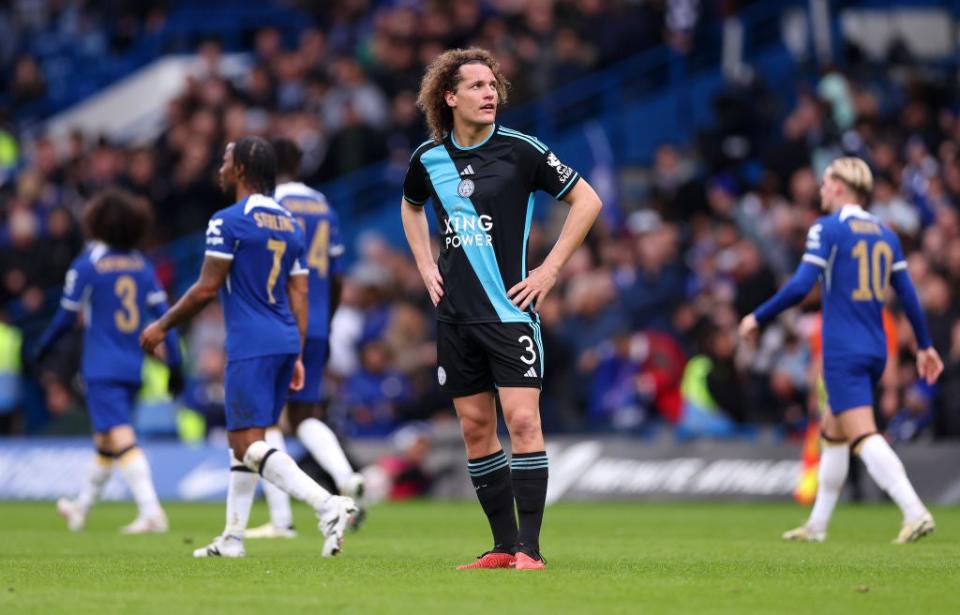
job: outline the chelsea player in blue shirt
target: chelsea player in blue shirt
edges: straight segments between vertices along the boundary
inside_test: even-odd
[[[350,498],[332,495],[307,476],[287,453],[271,447],[264,441],[266,428],[276,424],[289,390],[301,390],[305,378],[300,356],[307,327],[308,270],[300,265],[304,255],[304,234],[292,215],[269,196],[275,189],[277,163],[272,145],[260,137],[245,137],[227,145],[219,173],[221,188],[238,202],[212,215],[206,234],[206,254],[198,280],[168,312],[144,330],[140,342],[148,352],[161,342],[167,331],[195,315],[219,294],[227,327],[225,401],[231,470],[225,531],[209,545],[194,551],[194,557],[244,557],[243,539],[258,479],[257,473],[288,494],[307,503],[316,511],[324,537],[323,556],[339,554],[344,530],[357,509]]]
[[[165,295],[150,264],[136,248],[145,236],[151,221],[149,204],[124,191],[109,190],[93,198],[84,214],[84,225],[92,242],[73,262],[67,274],[60,309],[39,342],[36,357],[38,364],[52,350],[56,341],[74,326],[82,311],[85,330],[81,371],[86,388],[86,399],[94,431],[95,460],[79,495],[76,499],[61,498],[56,505],[71,531],[78,531],[84,527],[89,509],[98,500],[115,464],[138,504],[138,517],[121,531],[129,534],[167,532],[168,523],[153,486],[149,464],[137,443],[131,423],[131,414],[141,382],[143,352],[136,341],[145,321],[163,314],[167,307]],[[175,395],[182,387],[179,352],[175,335],[171,332],[165,336],[165,355],[171,368],[171,390]]]
[[[274,195],[275,200],[292,213],[305,232],[307,248],[304,262],[309,271],[308,324],[303,353],[304,373],[304,387],[289,396],[286,411],[290,427],[320,466],[332,477],[340,493],[352,497],[359,508],[355,523],[359,523],[364,514],[361,498],[364,484],[362,475],[354,471],[333,431],[321,420],[324,410],[323,378],[329,354],[330,319],[339,302],[344,248],[340,238],[338,216],[323,194],[296,180],[303,153],[291,139],[281,138],[273,141],[278,167],[278,183]],[[295,538],[289,496],[266,482],[264,490],[270,513],[270,523],[246,531],[246,538]],[[278,450],[286,450],[280,428],[267,429],[265,438],[267,443]]]
[[[824,445],[820,463],[818,492],[809,520],[802,526],[782,535],[787,540],[822,542],[826,537],[826,530],[846,478],[851,450],[861,458],[874,480],[888,493],[903,513],[903,525],[894,543],[910,543],[934,531],[934,520],[916,494],[897,455],[877,431],[873,415],[873,393],[886,364],[886,345],[881,312],[891,286],[895,291],[914,331],[918,347],[916,358],[918,374],[932,385],[943,370],[943,363],[931,342],[919,301],[910,278],[898,236],[862,207],[872,191],[873,181],[869,166],[857,157],[836,159],[826,170],[820,192],[822,209],[826,212],[809,231],[802,261],[792,279],[773,297],[741,321],[740,333],[743,338],[753,337],[759,326],[772,321],[780,312],[801,300],[819,278],[821,282],[823,317],[823,370],[828,402],[823,421]]]

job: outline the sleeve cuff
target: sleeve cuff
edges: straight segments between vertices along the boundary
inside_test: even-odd
[[[565,196],[580,179],[581,177],[579,173],[575,171],[573,176],[568,180],[568,183],[554,198],[560,201],[564,195]]]
[[[211,250],[210,250],[206,250],[204,255],[225,260],[233,260],[234,256],[235,255]]]
[[[416,206],[423,206],[425,203],[427,199],[424,199],[420,201],[418,201],[409,197],[405,195],[403,195],[403,199],[409,203]]]
[[[62,298],[60,304],[63,309],[73,312],[79,311],[81,307],[80,303],[64,298]]]
[[[827,264],[826,260],[818,256],[808,253],[803,255],[802,260],[804,262],[810,263],[817,266],[821,268],[826,268]]]
[[[903,271],[907,270],[908,266],[907,261],[899,261],[892,264],[891,271]]]

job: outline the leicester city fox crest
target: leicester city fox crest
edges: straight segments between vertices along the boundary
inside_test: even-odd
[[[474,193],[475,187],[474,183],[470,178],[466,178],[461,180],[457,188],[457,192],[460,197],[466,198],[470,197]]]

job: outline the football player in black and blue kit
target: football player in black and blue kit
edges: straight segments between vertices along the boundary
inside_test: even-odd
[[[559,271],[581,243],[601,210],[600,199],[586,181],[537,139],[495,123],[498,106],[506,100],[507,83],[492,55],[484,49],[452,49],[435,58],[423,79],[417,103],[425,111],[432,138],[415,149],[404,181],[401,215],[406,237],[437,314],[438,381],[442,390],[452,396],[466,447],[469,473],[493,534],[493,548],[459,569],[508,568],[537,571],[545,567],[539,543],[548,479],[548,462],[540,423],[539,401],[544,365],[539,319],[534,308],[555,285]],[[528,268],[527,251],[536,191],[543,191],[571,206],[557,242],[540,266]],[[424,204],[431,199],[442,236],[440,258],[434,261]],[[509,461],[497,436],[495,398],[499,396],[513,452]]]
[[[167,313],[144,330],[140,342],[148,352],[160,343],[167,331],[195,315],[219,294],[227,330],[226,351],[225,405],[231,470],[225,531],[209,545],[194,551],[194,557],[241,557],[245,555],[243,540],[259,474],[292,496],[308,503],[316,511],[325,540],[322,553],[325,557],[339,554],[344,530],[357,509],[350,498],[332,495],[306,475],[288,454],[269,446],[264,440],[266,428],[276,424],[289,390],[301,390],[304,379],[301,355],[307,327],[308,270],[301,265],[305,255],[304,232],[293,216],[273,199],[277,165],[272,145],[260,137],[245,137],[227,145],[220,171],[221,188],[238,202],[212,215],[206,233],[206,251],[199,279]]]
[[[897,235],[860,205],[867,202],[873,186],[872,172],[864,161],[849,156],[835,161],[826,169],[820,192],[822,209],[827,213],[810,228],[802,261],[793,277],[777,294],[741,321],[740,333],[745,339],[753,336],[759,328],[802,299],[817,281],[821,281],[823,324],[823,372],[828,404],[823,417],[823,448],[816,500],[807,523],[782,535],[787,540],[821,542],[826,538],[827,526],[846,479],[851,449],[864,462],[869,473],[901,509],[904,521],[894,543],[910,543],[934,531],[934,519],[917,496],[896,453],[877,431],[873,413],[874,392],[886,363],[887,353],[882,310],[892,287],[911,324],[917,341],[916,363],[919,376],[932,385],[943,370],[943,364],[929,337],[924,316]]]

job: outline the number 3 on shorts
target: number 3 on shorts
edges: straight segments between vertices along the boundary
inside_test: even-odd
[[[518,338],[518,342],[525,345],[524,354],[520,356],[520,360],[529,365],[533,365],[536,361],[537,357],[533,341],[530,336],[525,335]],[[526,357],[527,353],[529,353],[529,358]]]

